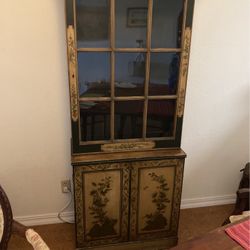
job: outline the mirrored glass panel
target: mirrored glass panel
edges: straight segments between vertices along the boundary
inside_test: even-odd
[[[89,141],[106,140],[110,140],[110,106],[111,108],[110,102],[81,102],[80,105],[80,118],[81,140],[84,141]]]
[[[144,95],[145,72],[146,62],[146,53],[117,53],[115,59],[115,96],[140,96]]]
[[[183,6],[183,0],[153,0],[153,15],[152,38],[152,48],[177,48],[181,47],[180,40],[181,42],[181,37]]]
[[[176,101],[174,100],[149,100],[148,103],[147,125],[147,133],[146,133],[148,138],[157,137],[168,137],[173,136],[174,126],[174,121],[176,105]]]
[[[110,36],[110,11],[109,0],[76,0],[76,11],[77,33],[77,44],[78,48],[101,47],[105,48],[110,46],[109,38]]]
[[[80,98],[83,97],[95,97],[110,96],[110,53],[104,52],[79,52],[78,55],[78,74],[79,94]]]
[[[151,53],[150,73],[149,94],[150,95],[172,95],[176,94],[178,82],[179,74],[180,54],[178,53]]]
[[[119,101],[115,102],[115,139],[123,139],[140,138],[142,137],[143,119],[144,101],[134,101],[130,100],[132,101]]]
[[[133,48],[140,47],[146,48],[147,19],[147,12],[148,0],[119,0],[116,4],[116,48]]]

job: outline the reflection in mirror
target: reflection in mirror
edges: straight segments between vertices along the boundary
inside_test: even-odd
[[[146,48],[147,19],[147,6],[148,0],[119,0],[119,4],[116,4],[116,47],[119,48],[137,48],[135,47]]]
[[[84,141],[110,140],[110,102],[81,102],[80,105],[80,114],[81,140]]]
[[[143,119],[144,101],[134,101],[130,100],[132,101],[119,101],[115,102],[115,139],[122,139],[141,138],[142,136]]]
[[[115,70],[115,96],[139,96],[144,95],[145,70],[146,62],[146,53],[117,53],[115,63],[116,61]]]
[[[78,55],[78,73],[79,97],[93,97],[110,96],[110,53],[104,52],[79,52]]]
[[[178,82],[179,74],[180,53],[152,53],[151,55],[150,76],[149,91],[149,95],[172,95],[176,94]]]
[[[182,21],[183,5],[184,0],[154,0],[153,11],[153,16],[152,39],[152,48],[178,48],[182,45],[180,44],[181,38]]]
[[[176,105],[176,101],[174,100],[149,100],[148,103],[147,125],[147,138],[158,137],[168,137],[173,136],[174,122],[175,113]]]
[[[109,19],[110,13],[109,0],[76,0],[76,11],[77,33],[77,44],[78,48],[86,48],[90,47],[105,48],[109,47],[109,32],[110,28]]]

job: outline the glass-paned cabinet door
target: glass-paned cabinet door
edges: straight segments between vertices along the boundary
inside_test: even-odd
[[[99,152],[107,150],[106,144],[114,145],[115,149],[123,151],[124,147],[119,148],[116,144],[129,143],[136,145],[151,145],[155,148],[179,147],[180,143],[189,57],[192,22],[192,15],[194,0],[66,0],[67,22],[68,56],[72,122],[73,140],[73,152],[78,153]]]

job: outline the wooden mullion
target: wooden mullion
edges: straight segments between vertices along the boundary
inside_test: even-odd
[[[139,100],[145,100],[145,96],[116,96],[113,98],[116,102],[117,101],[122,101]],[[112,98],[109,97],[83,97],[79,99],[80,102],[93,101],[111,101],[112,99]],[[172,100],[173,99],[177,99],[177,95],[159,95],[157,96],[147,96],[147,99],[151,100],[166,99]]]
[[[114,51],[117,52],[126,52],[130,53],[143,52],[147,52],[147,49],[145,48],[115,48]]]
[[[150,75],[150,58],[151,40],[152,28],[153,10],[153,0],[148,0],[148,8],[147,27],[147,47],[146,66],[146,71],[144,91],[144,95],[145,99],[144,104],[143,123],[143,139],[146,139],[147,121],[148,100],[148,94]]]
[[[140,142],[144,141],[143,138],[134,138],[130,139],[117,139],[113,142],[117,143],[130,142]]]
[[[177,99],[177,95],[161,95],[157,96],[148,96],[148,100],[173,100]]]
[[[81,140],[80,145],[84,146],[85,145],[94,145],[101,144],[110,143],[110,140],[101,140],[97,141],[82,141]]]
[[[154,137],[146,138],[145,141],[162,141],[169,140],[173,140],[176,138],[174,136],[170,136],[168,137]]]
[[[143,96],[122,96],[120,97],[114,97],[114,100],[117,101],[125,101],[140,100],[145,100],[145,97]]]
[[[114,100],[115,92],[115,54],[114,50],[115,46],[115,0],[110,0],[110,36],[111,56],[111,102],[110,129],[111,141],[114,141],[115,117],[115,104]]]
[[[176,52],[180,52],[183,50],[180,48],[152,48],[150,51],[154,53],[163,53]]]
[[[142,52],[146,52],[149,50],[146,48],[110,48],[90,48],[80,47],[82,48],[77,48],[77,51],[80,52],[113,52],[111,51],[120,52],[134,53],[138,52],[138,53]],[[150,51],[151,52],[157,53],[172,52],[180,52],[183,50],[180,48],[151,48]]]
[[[109,97],[83,97],[79,98],[79,101],[80,103],[94,101],[92,102],[97,101],[95,102],[99,101],[97,102],[102,101],[111,101],[111,98]]]
[[[113,50],[110,48],[84,48],[80,47],[82,48],[77,48],[77,51],[80,52],[110,52]]]
[[[111,118],[110,129],[111,141],[114,141],[114,132],[115,126],[114,128],[115,116],[115,110],[114,93],[115,89],[114,88],[114,79],[115,63],[115,55],[113,51],[111,53],[111,113],[110,120]]]

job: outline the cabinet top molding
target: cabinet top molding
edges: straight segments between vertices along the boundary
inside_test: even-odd
[[[76,154],[72,155],[72,164],[75,165],[92,162],[114,161],[118,160],[131,161],[138,159],[142,160],[145,159],[150,159],[148,158],[155,159],[162,158],[162,157],[171,159],[174,158],[185,158],[186,156],[185,152],[183,150],[179,149],[165,149],[159,150],[160,149],[156,150],[141,151],[135,152],[117,152],[115,153],[113,152],[101,154],[87,154],[89,155]]]

